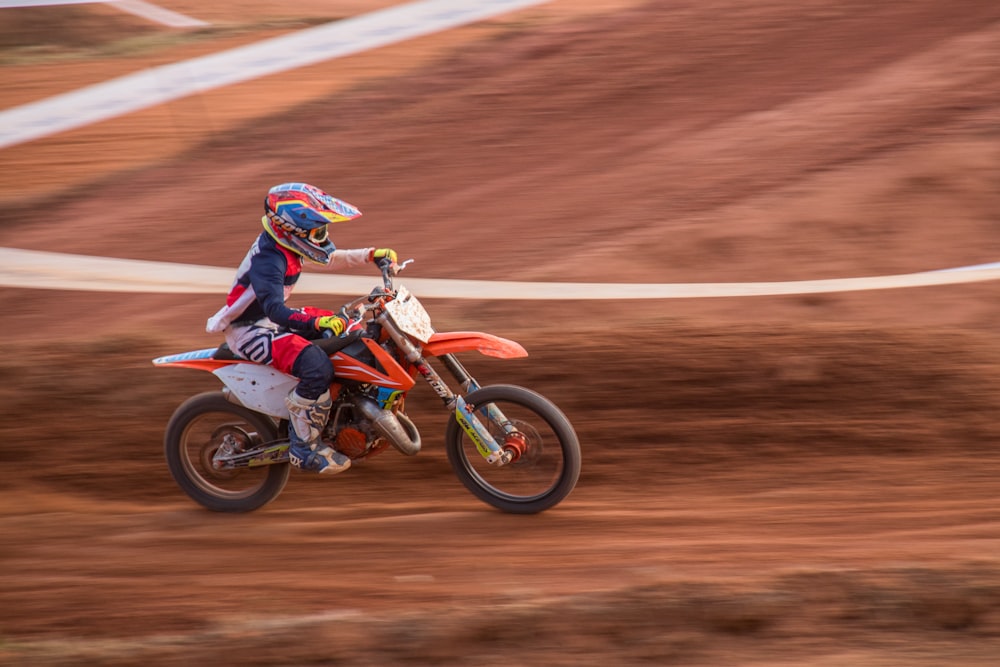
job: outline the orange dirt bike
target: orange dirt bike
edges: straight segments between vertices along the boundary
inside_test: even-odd
[[[315,341],[330,357],[336,374],[331,390],[334,401],[322,438],[356,462],[390,447],[412,457],[421,450],[421,435],[404,410],[406,396],[418,376],[426,381],[451,413],[444,436],[448,460],[459,479],[477,498],[503,511],[526,514],[540,512],[555,506],[573,490],[581,470],[581,449],[572,424],[550,400],[526,388],[503,384],[480,387],[454,354],[474,350],[497,359],[528,356],[523,347],[514,341],[479,332],[434,332],[426,309],[403,285],[395,286],[391,266],[382,267],[383,285],[345,305],[340,312],[351,320],[350,334]],[[172,475],[185,494],[212,511],[251,512],[278,497],[289,477],[286,397],[299,381],[268,366],[236,357],[224,346],[161,357],[152,361],[156,366],[193,368],[213,373],[225,384],[222,390],[194,395],[179,406],[170,419],[165,433],[165,456]],[[435,356],[461,388],[457,394],[427,360]]]

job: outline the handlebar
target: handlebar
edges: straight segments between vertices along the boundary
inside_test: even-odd
[[[415,260],[413,259],[408,259],[401,263],[397,264],[393,263],[388,257],[379,259],[376,263],[382,273],[383,281],[385,292],[390,293],[394,291],[394,287],[392,277],[403,270]]]
[[[342,306],[339,313],[350,322],[362,319],[367,311],[371,310],[374,304],[383,297],[394,296],[396,292],[392,278],[415,260],[409,259],[399,264],[395,265],[385,257],[377,262],[382,274],[383,282],[383,287],[376,287],[366,296],[359,297]]]

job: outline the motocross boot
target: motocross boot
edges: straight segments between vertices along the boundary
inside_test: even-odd
[[[292,390],[285,401],[289,411],[289,462],[298,469],[326,474],[337,474],[351,467],[351,459],[322,442],[320,436],[328,418],[332,405],[331,395],[328,391],[315,400],[305,399]]]

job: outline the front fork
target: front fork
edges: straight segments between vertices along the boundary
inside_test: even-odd
[[[475,444],[479,452],[489,464],[503,466],[517,459],[524,452],[523,437],[501,411],[492,403],[478,410],[480,414],[504,430],[504,443],[498,443],[482,420],[477,416],[474,407],[468,404],[462,395],[454,393],[443,379],[424,359],[419,348],[390,325],[384,327],[408,359],[449,409],[454,410],[457,422]],[[438,357],[444,365],[460,384],[463,392],[467,394],[480,388],[478,384],[454,355],[446,354]],[[383,313],[378,319],[386,318]]]
[[[491,448],[490,444],[496,445],[496,440],[487,431],[480,420],[473,413],[473,409],[464,400],[462,396],[457,396],[456,418],[475,443],[481,455],[491,464],[505,465],[520,457],[525,448],[525,439],[515,426],[494,403],[489,403],[477,411],[491,422],[501,427],[504,432],[504,443],[499,449]],[[447,354],[440,357],[441,361],[460,384],[464,393],[467,394],[481,388],[454,355]],[[485,430],[486,444],[482,446],[473,433],[480,434]]]

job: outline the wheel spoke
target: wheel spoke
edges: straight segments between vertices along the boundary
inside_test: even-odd
[[[183,491],[196,501],[211,510],[225,512],[246,512],[259,508],[277,497],[287,481],[289,473],[287,461],[261,466],[232,466],[231,461],[240,459],[239,455],[276,440],[276,427],[270,418],[230,402],[219,392],[207,392],[190,398],[176,410],[168,425],[164,443],[164,450],[170,472]]]
[[[206,491],[220,496],[245,497],[255,492],[264,484],[267,474],[265,469],[235,468],[228,469],[215,466],[213,460],[218,454],[229,455],[241,452],[261,444],[264,440],[252,424],[233,419],[233,415],[227,413],[207,412],[190,421],[181,436],[180,448],[181,460],[192,481]]]
[[[505,511],[527,513],[541,511],[555,505],[571,491],[579,475],[580,461],[579,445],[572,427],[561,412],[544,397],[523,388],[505,385],[484,388],[470,394],[465,400],[474,405],[476,414],[487,427],[490,433],[513,457],[507,465],[490,464],[481,454],[472,438],[452,418],[447,436],[449,458],[457,475],[478,498]]]

